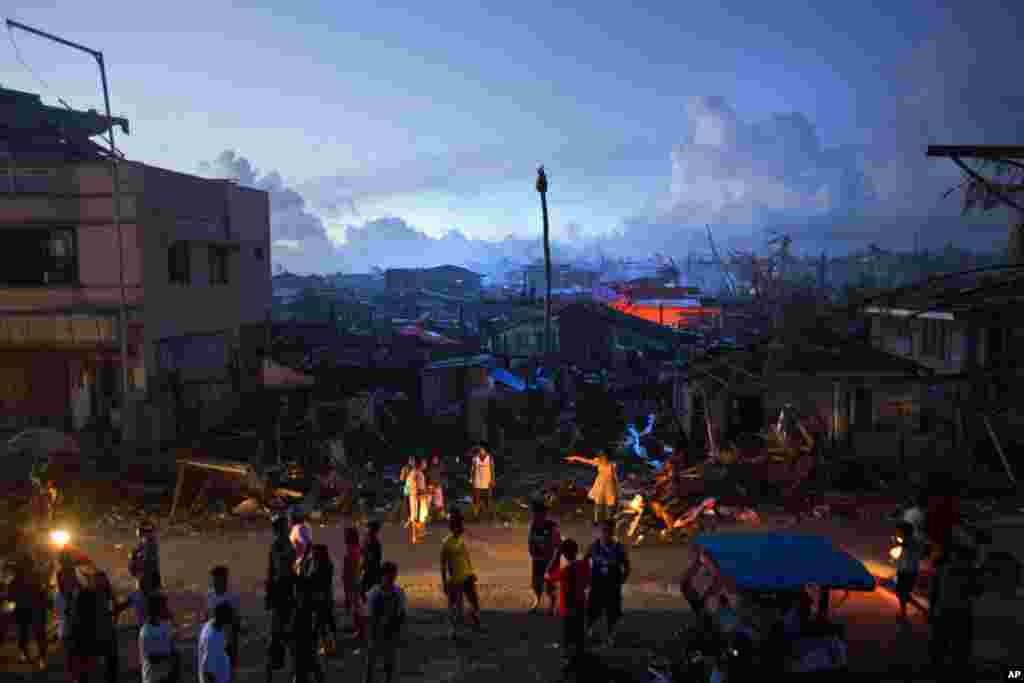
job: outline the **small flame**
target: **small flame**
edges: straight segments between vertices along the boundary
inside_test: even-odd
[[[897,560],[901,557],[903,548],[900,546],[895,546],[889,550],[889,555],[892,560]]]

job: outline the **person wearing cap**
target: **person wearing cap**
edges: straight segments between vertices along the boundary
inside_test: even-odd
[[[269,644],[266,673],[268,683],[272,680],[273,671],[283,669],[286,650],[286,645],[289,641],[289,629],[293,616],[294,568],[297,557],[296,552],[289,538],[289,521],[284,515],[275,515],[272,521],[274,538],[269,555],[269,566],[266,584],[265,609],[271,613],[271,636]]]
[[[547,507],[543,501],[537,500],[532,503],[532,520],[528,535],[528,548],[531,561],[531,585],[534,596],[534,601],[530,609],[531,614],[539,610],[542,598],[546,593],[550,601],[550,614],[555,614],[557,588],[555,584],[546,580],[547,569],[561,543],[559,524],[548,517]]]

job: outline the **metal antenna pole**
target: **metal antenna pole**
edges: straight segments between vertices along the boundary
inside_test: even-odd
[[[121,373],[121,403],[122,425],[127,399],[129,380],[127,345],[126,293],[124,272],[125,268],[121,214],[121,190],[119,178],[119,159],[115,144],[114,125],[110,107],[109,90],[104,58],[101,52],[67,40],[41,30],[8,19],[5,24],[10,28],[16,28],[31,34],[86,53],[95,59],[99,68],[107,122],[107,128],[110,150],[113,208],[113,219],[116,232],[119,261],[119,326]]]

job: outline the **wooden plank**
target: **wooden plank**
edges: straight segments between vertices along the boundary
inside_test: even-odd
[[[1016,485],[1017,481],[1011,469],[1008,461],[1001,445],[993,428],[989,418],[986,414],[983,419],[989,435],[992,440],[994,445],[1003,464],[1008,476],[1013,484]]]
[[[929,145],[925,154],[929,157],[950,158],[954,157],[984,159],[1024,159],[1024,146],[1014,145]]]

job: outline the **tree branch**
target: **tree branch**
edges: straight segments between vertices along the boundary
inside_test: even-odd
[[[954,156],[950,158],[960,169],[975,181],[982,184],[991,194],[1005,204],[1024,213],[1024,206],[1020,205],[997,189],[993,183],[976,172],[963,162],[959,157]]]

